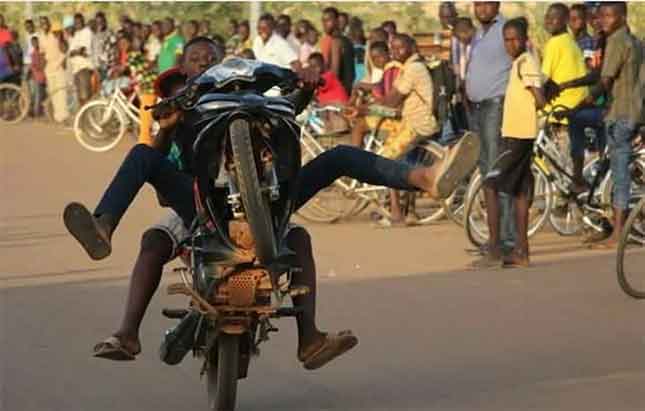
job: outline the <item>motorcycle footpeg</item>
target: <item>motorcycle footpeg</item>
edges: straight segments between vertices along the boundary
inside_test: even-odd
[[[306,286],[291,286],[288,292],[291,297],[294,297],[304,295],[310,293],[310,288]]]
[[[186,315],[190,314],[188,309],[175,309],[165,308],[163,309],[162,310],[162,315],[167,318],[172,319],[183,319]]]
[[[302,308],[296,307],[283,307],[276,310],[275,315],[278,317],[294,317],[301,313],[303,311]]]

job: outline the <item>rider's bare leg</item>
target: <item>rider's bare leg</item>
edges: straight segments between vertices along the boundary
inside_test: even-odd
[[[287,244],[296,254],[297,264],[303,270],[294,275],[293,284],[309,287],[310,293],[292,298],[294,306],[302,308],[302,313],[296,318],[298,331],[298,353],[299,355],[305,351],[312,345],[320,343],[324,338],[324,334],[318,330],[315,323],[316,301],[316,271],[311,242],[311,238],[305,229],[298,227],[291,230],[287,237]]]
[[[355,123],[352,128],[351,137],[351,145],[355,147],[362,148],[363,146],[363,140],[365,135],[369,129],[366,122],[364,117],[358,117]]]
[[[403,214],[401,209],[400,200],[400,195],[399,191],[395,190],[390,190],[390,212],[391,218],[389,219],[393,222],[403,222]]]
[[[158,287],[162,276],[163,266],[170,260],[173,250],[173,243],[170,237],[162,231],[157,229],[151,229],[143,233],[140,251],[133,269],[124,315],[120,327],[114,334],[128,351],[133,352],[140,351],[139,329],[147,308],[151,299]]]

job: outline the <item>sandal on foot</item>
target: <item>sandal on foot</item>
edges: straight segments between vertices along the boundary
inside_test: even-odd
[[[301,360],[305,369],[310,370],[314,370],[320,368],[339,356],[350,350],[358,344],[358,338],[353,335],[351,331],[348,330],[339,332],[335,335],[326,334],[322,345],[312,352],[303,356]]]
[[[105,258],[111,254],[111,245],[109,236],[106,231],[89,211],[86,207],[79,203],[70,203],[65,208],[63,217],[65,226],[72,236],[80,243],[91,258],[95,260],[100,260]]]
[[[480,152],[480,141],[478,135],[473,133],[466,133],[453,147],[449,148],[445,158],[442,161],[439,173],[436,177],[435,187],[434,191],[439,199],[446,199],[451,195],[460,181],[465,178],[467,174],[473,170],[479,158]]]
[[[101,342],[95,346],[93,356],[99,358],[109,359],[115,361],[132,361],[136,359],[136,355],[140,354],[140,349],[136,352],[128,350],[117,337],[112,336]]]

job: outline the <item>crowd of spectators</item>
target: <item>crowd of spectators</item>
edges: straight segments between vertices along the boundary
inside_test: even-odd
[[[367,31],[361,19],[330,7],[323,9],[319,32],[314,22],[302,19],[293,23],[290,16],[265,14],[258,19],[256,38],[251,38],[250,22],[230,20],[226,39],[211,32],[209,21],[188,20],[178,26],[172,17],[144,24],[122,15],[117,29],[112,31],[101,11],[88,21],[80,14],[64,18],[61,24],[40,16],[38,32],[33,20],[25,20],[23,36],[8,28],[0,15],[0,81],[28,81],[33,95],[32,116],[41,116],[43,98],[48,93],[53,101],[55,121],[64,122],[69,118],[67,90],[75,90],[77,102],[84,103],[104,84],[119,87],[118,79],[126,78],[134,85],[140,100],[147,104],[155,99],[152,85],[157,75],[178,64],[185,43],[201,35],[215,41],[223,58],[233,56],[259,60],[295,70],[311,65],[319,69],[326,82],[317,92],[319,103],[355,106],[352,143],[360,147],[364,131],[375,126],[372,113],[381,116],[398,112],[381,127],[389,128],[393,136],[386,143],[384,155],[399,159],[416,140],[436,135],[444,139],[455,125],[437,114],[437,89],[427,57],[419,54],[419,46],[412,36],[398,32],[396,21],[387,21]],[[586,190],[582,173],[585,151],[603,149],[605,140],[622,155],[611,158],[614,179],[615,224],[619,229],[625,216],[629,192],[624,155],[627,134],[633,134],[639,109],[629,104],[641,100],[639,80],[633,78],[635,67],[642,67],[642,47],[626,25],[627,6],[620,2],[566,5],[559,2],[549,6],[543,24],[550,38],[539,52],[529,38],[526,19],[505,20],[498,2],[475,2],[474,18],[459,15],[454,3],[444,2],[439,5],[438,19],[449,46],[449,65],[456,83],[454,99],[463,108],[468,128],[478,133],[481,139],[480,170],[484,177],[491,172],[506,137],[534,139],[535,127],[527,129],[511,123],[511,117],[521,112],[521,120],[532,124],[542,95],[548,107],[561,106],[576,110],[568,119],[560,119],[569,129],[576,192]],[[497,262],[505,249],[514,249],[519,260],[528,262],[524,220],[512,218],[518,206],[526,212],[526,202],[517,203],[518,194],[489,184],[485,189],[488,204],[491,239],[485,263]],[[531,105],[509,107],[508,93],[531,100]],[[585,127],[596,127],[598,146],[588,148]],[[402,220],[395,192],[392,197],[393,220]],[[142,125],[152,122],[142,111]],[[508,35],[516,39],[511,53]],[[602,125],[610,115],[611,129]],[[510,129],[522,135],[502,135]],[[540,80],[535,79],[535,68],[539,67]],[[516,65],[520,78],[511,72]],[[142,134],[149,133],[149,127],[142,127]],[[613,39],[619,35],[624,44]]]

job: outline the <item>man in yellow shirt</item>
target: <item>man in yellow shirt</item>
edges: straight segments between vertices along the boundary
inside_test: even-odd
[[[560,84],[586,75],[586,68],[583,55],[574,38],[568,31],[569,10],[567,6],[561,3],[555,3],[548,8],[545,18],[545,28],[552,36],[545,45],[542,66],[542,72],[547,80],[545,87],[545,93],[548,101],[551,96],[549,83]],[[556,97],[550,100],[547,109],[560,105],[570,108],[578,106],[589,94],[587,87],[579,87],[565,90]]]

